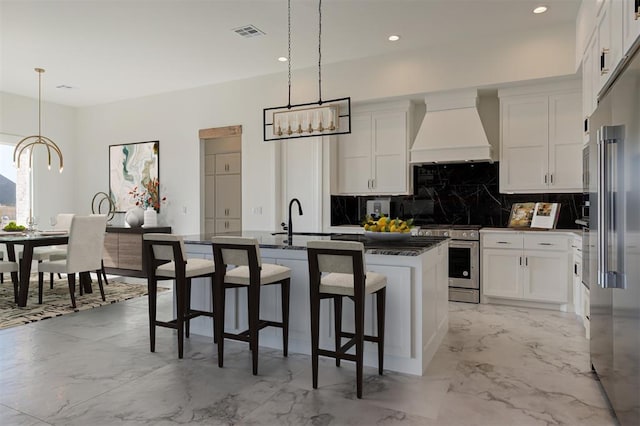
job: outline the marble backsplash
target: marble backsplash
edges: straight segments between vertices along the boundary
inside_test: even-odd
[[[414,194],[406,196],[379,197],[371,196],[331,196],[332,213],[331,218],[331,225],[360,224],[366,214],[366,201],[376,198],[391,198],[391,216],[407,219],[412,218],[417,225],[439,224],[474,225],[500,227],[507,226],[512,204],[518,202],[556,202],[561,204],[557,228],[568,229],[579,228],[574,222],[580,215],[583,198],[583,193],[559,194],[499,194],[498,175],[498,163],[467,163],[459,164],[425,165],[414,167]]]

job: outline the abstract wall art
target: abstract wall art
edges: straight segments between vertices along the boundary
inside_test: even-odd
[[[132,194],[139,194],[154,186],[159,190],[159,141],[142,142],[114,145],[109,145],[109,194],[115,205],[117,212],[124,212],[136,206],[137,198]],[[155,194],[159,198],[159,193]]]

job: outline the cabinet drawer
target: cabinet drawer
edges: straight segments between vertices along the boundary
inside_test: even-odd
[[[482,247],[485,248],[523,249],[523,237],[521,233],[511,232],[513,233],[487,233],[482,236]]]
[[[540,234],[536,233],[524,234],[524,249],[543,250],[569,250],[569,237],[561,235]]]

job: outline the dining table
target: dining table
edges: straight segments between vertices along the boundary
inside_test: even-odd
[[[0,231],[0,244],[5,244],[9,261],[17,262],[15,247],[17,245],[23,246],[22,259],[19,263],[19,274],[12,273],[12,281],[18,281],[18,292],[14,296],[15,301],[19,307],[25,307],[27,302],[34,248],[39,247],[61,245],[65,245],[68,243],[69,235],[67,231],[45,231],[23,232],[12,232]],[[80,284],[84,286],[84,291],[87,293],[92,293],[90,277],[83,277],[81,273]]]

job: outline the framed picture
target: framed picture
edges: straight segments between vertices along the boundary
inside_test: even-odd
[[[540,202],[535,204],[533,217],[531,223],[531,228],[542,228],[551,229],[555,228],[559,214],[560,207],[560,203],[548,203]]]
[[[512,207],[509,220],[508,227],[519,228],[526,228],[530,227],[533,215],[535,203],[514,203]]]
[[[142,142],[109,146],[109,194],[114,202],[116,212],[124,212],[136,206],[136,201],[140,202],[141,194],[151,194],[159,199],[159,141]]]

